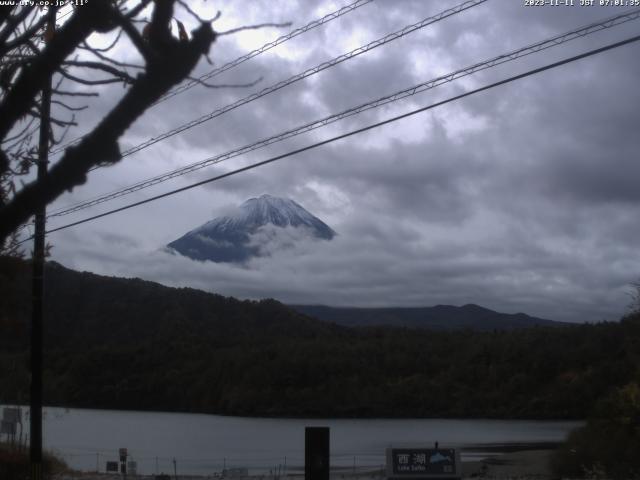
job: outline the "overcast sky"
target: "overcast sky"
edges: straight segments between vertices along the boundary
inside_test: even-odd
[[[53,259],[71,268],[110,275],[138,277],[174,286],[190,286],[242,298],[273,297],[284,302],[352,306],[421,306],[474,303],[503,312],[522,312],[554,320],[583,321],[617,320],[629,304],[630,283],[640,279],[640,194],[639,181],[640,63],[636,43],[467,98],[345,140],[131,210],[51,235]],[[124,159],[119,165],[93,172],[87,184],[60,198],[49,210],[85,199],[243,145],[625,10],[621,7],[526,7],[521,0],[493,0],[413,33]],[[449,0],[377,0],[284,44],[214,79],[218,83],[243,83],[263,77],[257,87],[241,89],[192,89],[151,109],[121,140],[124,149],[461,2]],[[243,265],[204,263],[165,253],[161,247],[192,229],[252,197],[265,193],[292,198],[339,233],[331,242],[300,239],[293,250],[273,247],[271,255]],[[635,21],[480,73],[382,108],[78,214],[50,221],[52,227],[181,186],[432,103],[537,66],[638,34],[640,21]],[[206,17],[222,11],[216,30],[257,23],[291,21],[293,27],[262,29],[219,38],[210,53],[216,67],[346,4],[349,0],[211,1],[193,2]],[[91,127],[124,92],[121,87],[103,90],[72,137]],[[123,44],[120,54],[133,60],[134,52]],[[177,16],[193,28],[190,18],[184,11]],[[203,60],[197,74],[213,69]]]

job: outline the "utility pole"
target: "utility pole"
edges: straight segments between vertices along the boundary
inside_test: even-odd
[[[35,224],[32,281],[32,302],[30,367],[31,371],[30,398],[30,450],[31,480],[42,480],[43,476],[42,449],[43,361],[43,305],[46,207],[44,206],[35,213]],[[51,76],[47,77],[43,86],[41,95],[39,140],[37,170],[37,182],[43,182],[47,176],[50,124],[51,90]],[[45,33],[45,41],[49,40],[55,28],[56,7],[50,7],[47,13],[48,17],[47,35]]]

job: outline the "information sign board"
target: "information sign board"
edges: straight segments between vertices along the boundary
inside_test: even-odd
[[[387,477],[390,479],[426,479],[430,478],[439,479],[453,479],[461,477],[460,452],[452,448],[389,448],[387,451]]]

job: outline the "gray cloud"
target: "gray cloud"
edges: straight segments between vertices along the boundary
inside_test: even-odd
[[[628,285],[640,276],[636,243],[639,235],[637,138],[640,63],[632,45],[453,103],[376,130],[96,222],[52,235],[55,259],[71,267],[114,275],[137,276],[176,286],[188,285],[242,298],[274,297],[287,302],[344,305],[419,305],[476,303],[507,312],[522,312],[559,320],[592,321],[617,318],[626,308]],[[442,74],[621,11],[613,8],[565,7],[524,8],[520,2],[495,0],[348,62],[161,143],[91,176],[89,183],[55,204],[69,203],[229,150]],[[149,111],[122,141],[124,149],[339,54],[453,5],[446,1],[380,0],[261,56],[214,80],[218,83],[240,83],[263,76],[263,83],[251,89],[193,89]],[[293,198],[340,233],[332,242],[312,242],[272,232],[270,255],[241,266],[194,262],[162,251],[164,244],[249,198],[264,193]],[[637,29],[637,21],[466,79],[184,177],[118,202],[114,206],[236,168],[467,90],[624,37]],[[293,2],[237,4],[221,3],[225,28],[250,23],[291,19],[297,27],[332,9],[319,0],[297,8]],[[268,30],[221,38],[211,52],[217,66],[280,35],[282,31]],[[98,120],[121,90],[108,88],[83,118],[88,125]],[[212,68],[203,62],[198,72]],[[293,250],[280,247],[294,242]]]

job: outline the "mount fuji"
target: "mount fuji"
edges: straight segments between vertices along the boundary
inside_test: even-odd
[[[336,234],[329,226],[291,199],[281,198],[265,194],[257,198],[251,198],[229,215],[218,217],[187,233],[176,240],[168,244],[169,251],[178,253],[195,260],[221,262],[242,262],[257,256],[264,256],[266,244],[280,232],[293,228],[296,234],[294,240],[302,237],[331,240]]]

